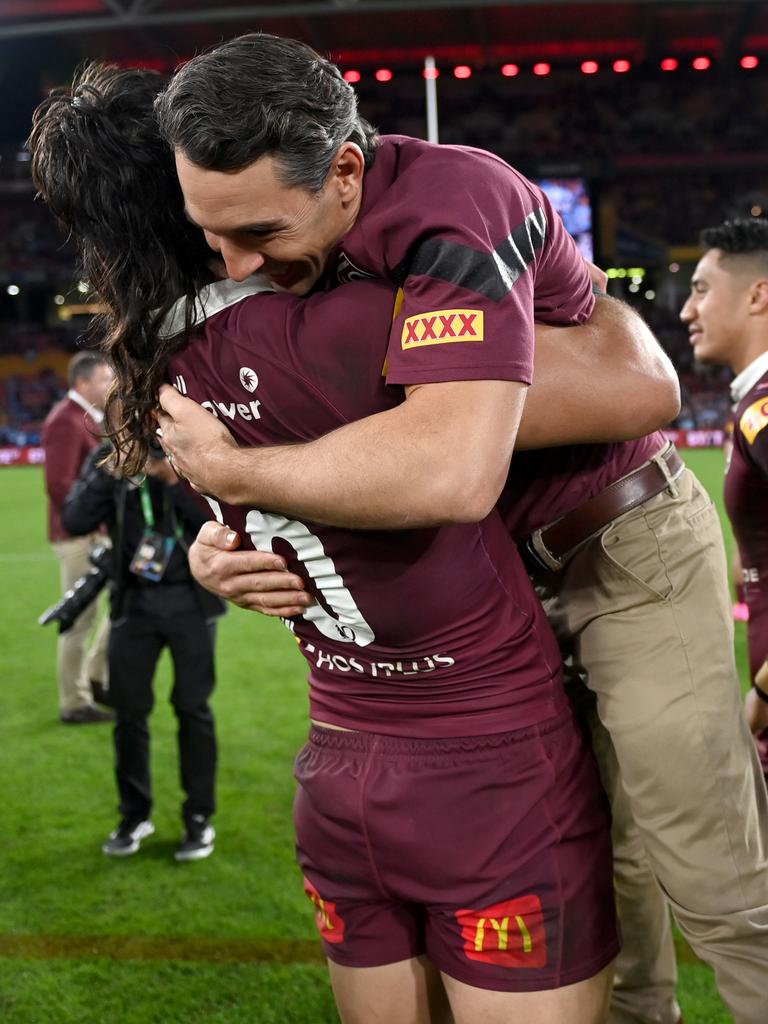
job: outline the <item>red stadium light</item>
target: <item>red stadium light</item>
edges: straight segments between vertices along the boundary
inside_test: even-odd
[[[599,63],[593,60],[588,60],[581,63],[581,71],[583,74],[590,75],[597,73],[599,69]]]
[[[551,64],[544,62],[537,62],[533,67],[533,73],[538,76],[544,76],[548,75],[551,71]]]
[[[712,63],[709,57],[704,56],[700,56],[693,59],[692,66],[694,70],[701,71],[709,69]]]
[[[343,77],[345,81],[351,84],[358,83],[361,79],[361,73],[357,70],[352,69],[344,72]]]
[[[518,75],[520,70],[518,65],[512,63],[508,63],[501,66],[501,74],[506,77],[514,77]]]
[[[388,82],[392,80],[393,76],[393,72],[389,69],[386,68],[376,69],[374,77],[377,81],[382,82]]]
[[[661,62],[660,66],[662,71],[669,72],[676,71],[678,68],[678,60],[673,57],[668,58],[664,58]]]
[[[422,73],[424,78],[429,80],[438,78],[440,73],[438,68],[437,67],[433,68],[424,68]]]
[[[472,70],[470,66],[464,65],[459,65],[454,68],[454,76],[458,79],[468,79],[472,74]]]
[[[740,61],[740,65],[743,69],[750,70],[756,68],[759,64],[759,60],[757,56],[751,55],[744,55]]]
[[[631,69],[631,65],[630,61],[623,59],[619,59],[613,62],[613,71],[617,73],[626,73]]]

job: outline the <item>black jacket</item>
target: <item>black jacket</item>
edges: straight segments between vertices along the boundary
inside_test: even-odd
[[[61,515],[66,531],[76,536],[91,533],[103,523],[108,527],[112,542],[113,566],[111,581],[111,617],[118,620],[132,606],[160,614],[179,614],[189,609],[191,594],[207,620],[220,616],[226,611],[224,602],[200,586],[192,577],[187,558],[189,547],[202,524],[210,518],[200,503],[180,484],[171,486],[151,477],[147,477],[155,522],[154,529],[167,536],[174,537],[177,522],[182,529],[182,534],[174,548],[163,578],[157,583],[142,579],[129,571],[129,566],[143,535],[145,524],[139,489],[133,481],[114,477],[98,465],[110,450],[103,445],[90,454],[64,502]]]

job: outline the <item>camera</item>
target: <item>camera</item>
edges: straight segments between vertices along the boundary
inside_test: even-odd
[[[112,552],[108,546],[97,546],[90,554],[89,558],[93,567],[79,578],[60,600],[45,611],[37,620],[42,626],[54,621],[59,623],[59,633],[66,633],[80,615],[100,593],[110,578],[112,571]]]

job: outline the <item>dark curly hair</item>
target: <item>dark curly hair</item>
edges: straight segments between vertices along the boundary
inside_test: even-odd
[[[700,233],[700,243],[706,249],[718,249],[726,256],[759,255],[768,259],[768,220],[759,218],[744,218],[740,219],[727,220],[718,226],[705,229]]]
[[[107,401],[108,432],[128,473],[139,471],[147,456],[147,438],[156,426],[152,415],[168,357],[184,346],[198,289],[212,279],[206,263],[212,255],[201,232],[187,221],[172,154],[160,136],[152,106],[167,80],[153,71],[93,63],[78,72],[70,88],[57,88],[37,107],[27,145],[30,152],[33,181],[41,197],[78,244],[82,274],[107,308],[92,324],[102,338],[101,347],[115,370],[116,379]],[[158,327],[178,298],[187,297],[186,331],[173,339],[162,339]]]
[[[334,155],[345,141],[355,142],[363,152],[366,168],[372,165],[378,143],[377,131],[358,114],[356,95],[337,67],[300,41],[259,32],[238,37],[192,59],[178,70],[156,103],[160,131],[170,146],[180,149],[191,162],[206,169],[229,172],[243,169],[265,155],[275,156],[285,186],[300,186],[315,194],[323,190]]]

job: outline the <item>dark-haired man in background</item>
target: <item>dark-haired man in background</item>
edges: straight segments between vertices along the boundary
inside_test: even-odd
[[[768,778],[768,517],[768,290],[768,221],[756,219],[730,221],[702,231],[701,242],[706,251],[696,267],[691,282],[691,293],[680,314],[687,326],[695,357],[702,363],[729,366],[736,376],[731,384],[734,415],[733,442],[725,480],[725,500],[740,555],[746,604],[749,608],[748,629],[749,667],[753,686],[747,697],[748,719]]]
[[[68,393],[52,409],[44,422],[42,440],[45,451],[45,481],[48,498],[48,524],[49,538],[60,565],[62,594],[91,568],[89,555],[93,545],[92,536],[71,536],[61,523],[61,508],[88,455],[100,442],[104,405],[113,374],[104,356],[96,351],[82,351],[73,356],[68,367]],[[58,637],[57,666],[60,720],[66,724],[85,724],[112,721],[113,714],[94,705],[94,683],[104,685],[107,680],[107,662],[108,618],[104,618],[89,653],[88,640],[96,620],[99,603],[94,601],[81,614],[70,629]]]

